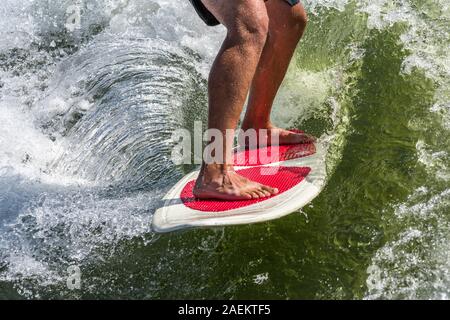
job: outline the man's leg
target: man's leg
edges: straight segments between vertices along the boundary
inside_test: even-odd
[[[302,134],[296,134],[289,131],[274,127],[270,120],[270,116],[272,105],[278,90],[283,80],[296,47],[303,34],[306,26],[307,20],[306,12],[300,3],[292,7],[287,4],[284,0],[270,0],[266,3],[269,20],[269,34],[258,65],[256,73],[251,86],[249,101],[245,117],[242,126],[244,130],[251,128],[258,129],[270,129],[268,138],[270,138],[270,131],[275,130],[279,135],[279,143],[283,144],[309,142],[315,139],[311,136]]]
[[[203,0],[204,4],[228,30],[227,36],[214,63],[210,73],[208,86],[209,96],[209,116],[208,127],[220,130],[224,137],[223,153],[225,158],[223,163],[211,164],[203,164],[200,175],[194,189],[194,195],[199,198],[215,198],[229,200],[249,199],[265,197],[275,194],[279,191],[249,180],[234,172],[231,160],[233,142],[233,138],[227,138],[226,130],[234,130],[237,126],[239,119],[267,37],[268,27],[268,21],[267,10],[263,0]]]

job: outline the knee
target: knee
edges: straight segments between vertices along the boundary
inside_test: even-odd
[[[269,19],[268,15],[266,11],[258,11],[243,15],[243,17],[236,19],[235,23],[229,30],[229,35],[238,41],[246,44],[261,50],[264,46],[269,32]]]
[[[299,7],[294,10],[293,11],[292,18],[292,22],[301,33],[305,30],[308,22],[308,16],[305,10],[302,5],[298,5],[298,6]]]

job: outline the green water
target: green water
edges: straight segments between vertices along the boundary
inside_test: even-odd
[[[296,57],[301,68],[319,70],[339,61],[344,53],[338,49],[350,40],[361,36],[361,46],[367,53],[363,59],[350,65],[346,71],[349,75],[346,85],[351,93],[343,102],[351,111],[350,126],[342,156],[322,194],[304,209],[278,221],[249,226],[242,226],[216,230],[196,230],[161,236],[152,246],[144,246],[140,241],[124,244],[124,250],[134,252],[119,263],[94,271],[92,276],[115,278],[128,273],[129,281],[115,283],[114,290],[101,297],[115,297],[118,289],[125,296],[130,295],[128,285],[144,284],[149,290],[136,289],[136,297],[154,298],[297,299],[362,299],[367,291],[367,270],[376,251],[395,237],[405,226],[396,224],[393,211],[396,205],[405,201],[416,188],[432,183],[436,191],[446,187],[446,182],[439,186],[419,163],[416,148],[417,139],[429,139],[443,148],[448,148],[448,132],[437,139],[427,134],[430,129],[438,126],[438,120],[428,111],[434,100],[434,84],[418,70],[408,76],[400,75],[401,65],[408,52],[398,43],[403,27],[397,24],[388,30],[356,33],[347,19],[353,15],[349,13],[328,14],[325,18],[313,17],[306,37]],[[310,131],[320,132],[321,123],[317,122],[300,127]],[[333,30],[326,33],[320,30],[329,23],[336,20],[340,21]],[[411,120],[421,122],[423,127],[411,128]],[[267,276],[267,280],[260,284],[256,280],[257,275]]]
[[[310,205],[282,219],[260,224],[213,229],[199,229],[160,235],[149,233],[126,239],[119,239],[115,245],[99,245],[92,253],[98,259],[82,263],[83,288],[79,291],[70,291],[61,283],[42,286],[38,280],[22,281],[5,281],[0,284],[0,298],[13,297],[30,289],[41,298],[69,298],[270,299],[448,298],[450,288],[448,247],[450,214],[449,173],[450,134],[447,108],[430,111],[434,105],[442,106],[449,102],[448,75],[442,70],[415,67],[405,73],[405,61],[414,53],[421,54],[420,38],[405,45],[404,36],[411,28],[404,19],[379,28],[368,28],[370,15],[359,11],[361,4],[352,1],[342,10],[319,8],[317,14],[311,14],[307,31],[297,51],[289,73],[314,75],[313,79],[326,79],[325,89],[311,99],[314,111],[306,117],[302,115],[292,121],[297,127],[320,136],[331,137],[327,162],[328,180],[325,189]],[[440,30],[448,30],[449,21],[443,13],[442,6],[431,1],[405,1],[426,22]],[[187,126],[204,117],[206,101],[205,80],[195,80],[194,89],[185,100],[199,113],[182,113],[182,122]],[[436,38],[427,46],[439,57],[444,56],[450,40]],[[176,178],[192,168],[178,167]],[[288,77],[283,90],[291,88],[292,77]],[[279,102],[282,109],[290,98]]]

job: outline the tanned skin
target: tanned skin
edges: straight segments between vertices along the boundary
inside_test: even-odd
[[[208,83],[209,109],[208,127],[220,130],[224,136],[223,149],[224,158],[222,163],[203,164],[193,192],[196,197],[202,199],[244,200],[268,197],[278,193],[277,189],[250,180],[235,172],[232,163],[233,135],[226,135],[236,128],[248,94],[249,100],[246,113],[242,125],[242,129],[267,129],[269,144],[271,134],[278,134],[280,144],[310,143],[315,139],[309,135],[296,133],[274,126],[270,120],[270,115],[275,97],[284,78],[296,47],[304,32],[307,22],[306,12],[300,3],[292,7],[282,0],[270,0],[266,2],[262,0],[202,0],[203,3],[227,29],[227,35],[211,69]]]

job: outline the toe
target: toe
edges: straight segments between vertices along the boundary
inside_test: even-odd
[[[253,196],[251,192],[245,192],[247,193],[242,193],[242,198],[246,200],[252,200],[253,198]]]
[[[257,191],[253,191],[252,193],[251,191],[252,198],[255,199],[259,199],[259,196]]]
[[[243,193],[238,196],[235,197],[240,198],[245,200],[249,200],[253,199],[253,196],[249,193]]]
[[[272,195],[278,194],[279,190],[277,188],[273,188],[266,186],[264,186],[263,189],[268,192]]]
[[[271,195],[271,193],[263,189],[262,190],[261,192],[264,194],[265,197],[270,197]]]
[[[253,199],[253,197],[251,193],[245,193],[241,195],[244,199],[248,199],[249,200]]]
[[[259,190],[258,189],[257,193],[259,197],[260,198],[264,198],[268,196],[261,190],[263,189]]]

